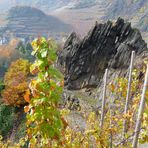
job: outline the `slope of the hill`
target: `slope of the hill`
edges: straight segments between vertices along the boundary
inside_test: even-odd
[[[17,2],[12,4],[14,5],[23,6],[32,6],[38,8],[51,15],[52,16],[56,17],[60,20],[68,24],[70,24],[74,27],[75,31],[79,32],[79,34],[86,34],[86,33],[96,20],[100,22],[105,20],[105,21],[109,19],[117,19],[118,17],[122,17],[127,20],[128,20],[133,24],[131,25],[139,29],[143,32],[147,32],[147,26],[148,5],[148,1],[146,0],[94,0],[44,0],[18,0],[20,1],[15,1]],[[3,4],[8,3],[8,1],[1,3]],[[9,0],[9,5],[13,3]]]
[[[140,28],[141,31],[148,32],[148,10],[147,13],[144,14],[139,20],[139,21],[136,25],[137,28]],[[137,21],[138,21],[138,20],[137,19]]]
[[[119,16],[119,15],[122,16],[126,16],[126,15],[130,16],[135,15],[135,13],[139,11],[142,8],[147,5],[148,1],[147,3],[147,0],[135,0],[137,1],[133,0],[112,0],[110,4],[109,9],[107,11],[107,17],[110,18],[115,18]]]
[[[51,12],[49,13],[52,15],[62,20],[67,23],[68,22],[74,26],[76,32],[78,32],[80,34],[86,34],[86,33],[90,27],[94,24],[96,20],[100,21],[102,17],[103,16],[105,15],[107,4],[108,6],[108,2],[103,0],[94,1],[92,2],[91,0],[85,1],[81,0],[76,3],[71,6],[71,5],[68,7],[62,7]]]
[[[132,24],[132,26],[136,27],[142,31],[146,32],[147,30],[147,20],[148,8],[147,10],[148,5],[148,1],[146,0],[105,0],[107,1],[101,0],[94,1],[92,2],[91,0],[85,1],[82,0],[78,1],[73,1],[73,3],[69,2],[68,5],[66,5],[59,7],[53,11],[50,12],[50,14],[57,17],[65,22],[68,22],[74,26],[76,31],[80,34],[85,34],[93,24],[96,20],[100,22],[105,21],[103,20],[107,21],[109,19],[117,19],[118,17],[122,17],[127,20],[129,20]]]
[[[133,0],[112,0],[106,12],[105,18],[108,19],[115,19],[119,17],[124,17],[126,19],[131,21],[133,25],[134,25],[140,29],[142,30],[140,31],[147,31],[148,21],[147,23],[148,15],[148,1],[146,0],[135,0],[137,1]]]
[[[57,36],[55,35],[61,32],[68,32],[70,31],[72,27],[70,25],[66,24],[55,17],[47,15],[40,10],[32,7],[24,6],[17,6],[19,7],[15,7],[11,8],[8,14],[7,18],[8,22],[6,26],[6,32],[8,32],[8,31],[14,35],[14,36],[24,38],[30,36],[36,37],[40,35],[41,36]]]

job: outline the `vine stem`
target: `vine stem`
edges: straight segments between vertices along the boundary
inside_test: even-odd
[[[138,115],[136,123],[135,132],[133,140],[133,145],[132,143],[133,147],[133,148],[137,148],[138,139],[140,131],[141,123],[141,121],[145,105],[145,95],[148,83],[148,65],[147,63],[147,68],[145,78],[143,87],[142,94],[140,102],[140,106],[138,111]]]
[[[121,145],[122,144],[126,142],[131,138],[134,136],[135,132],[133,132],[132,135],[131,135],[124,139],[120,142],[117,144],[115,144],[116,147]],[[142,128],[138,131],[136,132],[140,132],[140,131]]]

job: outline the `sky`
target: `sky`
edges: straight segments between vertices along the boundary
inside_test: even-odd
[[[2,11],[7,9],[10,8],[11,4],[12,4],[12,0],[0,0],[0,10],[2,10]]]

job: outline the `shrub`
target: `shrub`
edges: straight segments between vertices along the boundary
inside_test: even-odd
[[[1,134],[4,138],[5,137],[13,126],[13,124],[15,117],[15,108],[10,106],[7,106],[3,104],[1,105],[0,106],[0,136]]]
[[[20,59],[11,63],[10,67],[6,73],[4,77],[4,82],[5,88],[2,93],[2,97],[5,104],[9,105],[18,106],[26,104],[26,102],[23,97],[28,87],[28,80],[29,72],[30,62],[29,64],[28,60]]]
[[[32,45],[31,47],[31,43],[27,42],[28,43],[19,42],[18,46],[16,48],[19,52],[22,58],[28,59],[28,60],[32,62],[33,60],[34,62],[34,58],[31,54],[31,53],[33,50]]]

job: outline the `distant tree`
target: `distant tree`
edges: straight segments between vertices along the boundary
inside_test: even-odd
[[[4,77],[4,82],[5,88],[2,93],[2,97],[5,104],[19,107],[20,106],[26,104],[26,102],[23,97],[28,87],[28,80],[30,64],[28,60],[20,59],[18,61],[12,62],[9,68]]]
[[[13,39],[13,40],[9,42],[10,43],[4,45],[0,45],[0,77],[3,77],[4,75],[4,74],[8,68],[11,62],[14,61],[15,61],[21,57],[21,56],[18,50],[14,49],[17,47],[18,41],[18,40]]]
[[[31,54],[33,50],[32,45],[31,47],[31,43],[27,42],[28,43],[19,42],[17,47],[16,48],[19,52],[20,53],[22,58],[28,59],[30,61],[34,61],[34,58]]]

